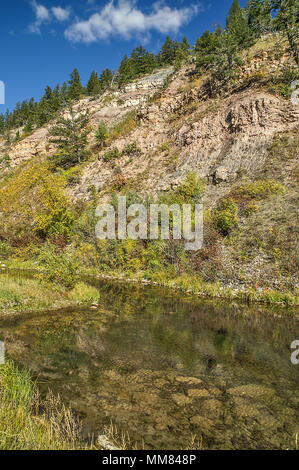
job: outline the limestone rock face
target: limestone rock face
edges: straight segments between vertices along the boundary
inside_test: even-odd
[[[126,134],[121,134],[113,140],[110,147],[117,147],[120,152],[130,143],[136,142],[142,153],[137,159],[123,154],[117,160],[118,170],[125,174],[127,180],[138,182],[137,191],[144,195],[148,192],[155,193],[175,188],[191,170],[217,188],[218,194],[234,182],[240,172],[253,175],[265,165],[269,148],[276,134],[295,129],[299,123],[299,108],[289,100],[271,94],[255,86],[240,87],[233,93],[211,99],[204,96],[202,92],[203,86],[201,79],[193,81],[194,66],[174,74],[171,68],[160,71],[128,85],[123,89],[109,92],[97,99],[84,99],[76,106],[91,113],[90,124],[94,131],[90,135],[90,149],[96,148],[95,133],[97,127],[102,120],[111,128],[125,120],[129,112],[133,111],[136,124]],[[113,182],[115,167],[103,160],[103,151],[98,150],[92,161],[84,168],[80,179],[71,189],[73,197],[77,199],[90,199],[92,186],[97,191]],[[49,128],[55,123],[51,123],[11,147],[8,151],[12,168],[30,159],[51,154],[55,151],[55,146],[49,142]],[[269,56],[263,54],[252,61],[242,73],[246,77],[252,66],[255,70],[276,64],[275,60],[269,63]],[[4,143],[0,140],[0,158],[5,152]],[[166,89],[162,86],[166,79],[171,76],[171,80]],[[209,203],[213,204],[213,191],[209,195]]]

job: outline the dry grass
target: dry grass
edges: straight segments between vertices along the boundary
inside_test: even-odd
[[[21,371],[10,361],[0,367],[0,450],[59,450],[86,449],[91,448],[81,440],[81,425],[72,412],[61,403],[59,397],[54,397],[50,392],[46,400],[41,400],[37,389],[35,385],[32,381],[27,371]]]
[[[49,309],[65,307],[71,304],[70,303],[65,292],[57,289],[52,288],[42,284],[38,281],[33,279],[19,278],[15,278],[10,275],[5,274],[1,274],[0,283],[0,311],[7,313],[12,312],[28,311]]]

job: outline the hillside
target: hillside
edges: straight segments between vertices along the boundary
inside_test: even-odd
[[[177,72],[171,66],[146,76],[119,89],[111,89],[99,98],[84,98],[73,107],[77,113],[89,113],[89,155],[87,160],[71,168],[53,172],[47,165],[47,158],[57,150],[49,135],[54,121],[12,144],[0,139],[1,181],[0,202],[1,218],[0,241],[0,258],[2,262],[13,265],[22,263],[42,265],[45,252],[76,261],[82,270],[96,274],[115,275],[145,279],[211,295],[238,296],[270,302],[294,303],[298,284],[297,238],[298,202],[298,139],[299,107],[290,101],[290,70],[296,71],[295,62],[288,52],[278,55],[275,39],[266,37],[243,53],[243,64],[237,76],[221,87],[212,91],[207,89],[208,74],[198,74],[193,60]],[[202,188],[202,198],[205,209],[204,248],[194,254],[186,254],[178,242],[98,242],[94,238],[95,205],[120,193],[130,195],[131,201],[148,197],[173,199],[187,184]],[[60,211],[71,214],[72,223],[64,230],[49,228]],[[108,137],[104,149],[96,140],[96,130],[102,122],[108,127]],[[49,206],[53,198],[56,209],[54,216]]]

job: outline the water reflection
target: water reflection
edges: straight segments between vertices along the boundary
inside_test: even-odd
[[[0,339],[5,340],[8,355],[20,363],[27,365],[38,378],[41,389],[45,391],[49,387],[79,412],[87,427],[96,433],[112,421],[122,428],[128,430],[133,440],[145,443],[145,448],[186,448],[195,434],[206,448],[294,448],[295,436],[298,431],[299,379],[298,369],[290,361],[290,346],[298,330],[298,321],[285,310],[266,311],[260,308],[203,301],[159,289],[95,282],[102,293],[99,310],[83,309],[69,310],[46,314],[33,314],[0,320]]]

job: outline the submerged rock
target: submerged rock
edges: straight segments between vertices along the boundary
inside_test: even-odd
[[[203,398],[208,397],[210,396],[210,392],[208,390],[204,389],[191,389],[188,391],[188,395],[192,398]]]
[[[186,405],[191,403],[192,400],[190,398],[183,394],[177,393],[178,394],[173,394],[172,397],[173,401],[179,406],[186,406]]]
[[[176,376],[176,381],[181,382],[179,383],[184,383],[194,385],[201,384],[202,382],[202,380],[198,378],[194,377],[192,377],[178,376],[177,378]]]
[[[253,384],[247,384],[249,385],[244,385],[235,387],[228,389],[228,393],[234,396],[242,396],[252,398],[256,398],[261,397],[270,396],[274,394],[273,390],[267,387],[261,385]]]

